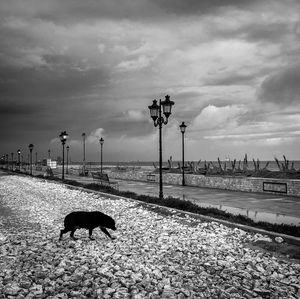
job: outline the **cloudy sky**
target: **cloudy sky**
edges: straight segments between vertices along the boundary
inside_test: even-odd
[[[148,108],[153,99],[163,99],[167,93],[175,103],[168,125],[163,128],[163,148],[164,160],[172,154],[173,160],[181,158],[181,134],[178,126],[184,120],[187,125],[185,147],[187,160],[212,160],[230,158],[242,159],[246,152],[249,158],[269,159],[281,158],[284,153],[289,159],[300,160],[300,1],[295,0],[68,0],[2,0],[0,4],[0,134],[1,154],[16,152],[19,147],[27,156],[29,143],[33,143],[40,158],[46,157],[49,147],[54,156],[61,154],[61,145],[57,137],[63,129],[69,133],[70,156],[74,160],[82,159],[82,133],[86,132],[86,150],[87,160],[99,160],[100,154],[99,138],[104,137],[104,157],[105,161],[158,160],[158,130],[153,125]]]

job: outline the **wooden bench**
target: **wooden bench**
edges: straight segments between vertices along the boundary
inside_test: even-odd
[[[101,183],[102,186],[102,184],[114,187],[115,189],[119,189],[118,182],[111,182],[109,179],[108,175],[106,173],[102,173],[98,171],[96,172],[91,172],[91,174],[93,178],[93,180]]]
[[[148,174],[147,177],[147,181],[155,182],[156,180],[156,176],[153,174]]]

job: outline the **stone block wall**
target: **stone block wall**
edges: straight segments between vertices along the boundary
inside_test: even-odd
[[[185,182],[187,186],[210,188],[238,191],[253,192],[291,196],[300,196],[300,180],[275,179],[267,178],[236,177],[209,176],[186,174],[185,177]],[[129,171],[127,172],[108,172],[109,177],[116,179],[134,180],[141,181],[149,181],[149,177],[148,180],[146,176],[150,174],[156,176],[151,178],[154,182],[159,183],[159,174],[157,173],[142,172],[136,171]],[[182,185],[182,175],[180,174],[163,173],[163,183],[167,184],[178,185]]]

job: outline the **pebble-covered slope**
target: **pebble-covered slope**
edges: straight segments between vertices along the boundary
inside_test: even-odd
[[[280,260],[269,254],[247,248],[243,243],[256,240],[260,235],[251,235],[239,229],[234,229],[212,222],[200,222],[188,217],[184,219],[174,212],[171,216],[163,216],[126,199],[112,199],[95,194],[72,190],[62,185],[32,178],[15,176],[2,176],[0,180],[0,206],[2,210],[0,217],[0,298],[183,298],[299,298],[300,265],[291,262]],[[94,230],[95,241],[89,241],[87,230],[79,230],[74,234],[80,239],[76,242],[71,240],[68,234],[64,235],[63,241],[58,242],[59,232],[62,226],[64,216],[74,210],[99,210],[111,216],[116,220],[117,230],[111,233],[116,239],[111,241],[98,229]]]

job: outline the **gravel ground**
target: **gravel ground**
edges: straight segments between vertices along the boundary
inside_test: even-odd
[[[0,177],[0,298],[184,298],[300,298],[300,265],[291,261],[280,259],[268,253],[250,248],[244,244],[267,238],[260,235],[247,233],[242,230],[230,228],[214,222],[201,222],[173,211],[170,215],[163,215],[127,199],[114,199],[97,194],[70,189],[60,184],[27,177],[9,175]],[[117,230],[110,233],[117,239],[111,241],[98,229],[94,230],[95,241],[89,241],[87,230],[78,230],[75,234],[80,240],[72,241],[67,233],[60,243],[58,239],[64,216],[73,210],[99,210],[111,216],[116,220]]]

